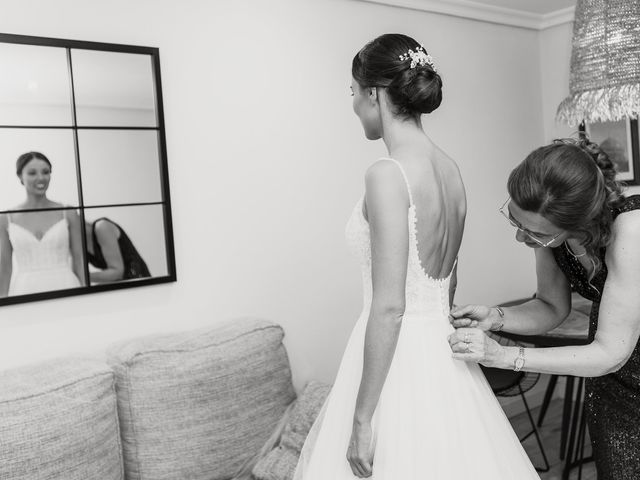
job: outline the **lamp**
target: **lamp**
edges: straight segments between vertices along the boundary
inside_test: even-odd
[[[582,122],[616,121],[626,117],[636,117],[640,112],[640,0],[577,0],[573,30],[572,49],[569,86],[570,96],[563,101],[558,108],[557,119],[574,126]]]

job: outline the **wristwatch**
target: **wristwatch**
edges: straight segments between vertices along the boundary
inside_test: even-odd
[[[514,361],[514,372],[518,372],[524,367],[525,363],[525,357],[524,348],[523,346],[519,346],[519,351],[518,355]]]

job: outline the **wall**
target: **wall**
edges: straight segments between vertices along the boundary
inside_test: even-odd
[[[53,356],[100,351],[109,343],[133,336],[186,329],[249,314],[269,318],[283,324],[297,386],[310,377],[331,381],[352,326],[362,305],[358,266],[343,244],[344,224],[363,188],[363,172],[372,161],[386,153],[382,143],[365,141],[349,97],[351,56],[367,41],[384,32],[400,31],[419,38],[433,55],[444,80],[444,105],[424,121],[426,130],[438,144],[459,162],[468,189],[469,215],[460,258],[458,303],[493,302],[531,295],[534,288],[533,254],[513,240],[513,230],[496,211],[506,198],[505,182],[510,169],[547,136],[540,72],[539,32],[348,0],[206,1],[137,0],[89,1],[1,0],[0,32],[160,47],[178,283],[11,306],[0,308],[0,369]]]

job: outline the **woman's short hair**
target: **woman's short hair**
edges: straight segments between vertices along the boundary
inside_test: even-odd
[[[511,198],[521,209],[539,214],[561,229],[577,233],[583,238],[582,244],[596,263],[595,274],[600,268],[599,249],[607,246],[610,240],[613,220],[613,209],[623,201],[622,186],[615,178],[616,173],[614,165],[608,156],[597,144],[590,141],[585,137],[578,139],[558,139],[548,145],[540,147],[529,154],[510,174],[507,187]]]
[[[409,36],[398,34],[384,34],[367,43],[354,57],[352,63],[352,75],[361,87],[385,87],[396,115],[407,118],[415,117],[423,113],[430,113],[438,107],[442,100],[442,81],[440,76],[435,70],[431,62],[422,62],[412,66],[411,59],[406,59],[409,51],[416,52],[422,48],[418,42]]]
[[[23,154],[19,156],[16,162],[16,173],[18,177],[20,177],[25,166],[29,162],[34,159],[38,159],[43,161],[47,163],[51,169],[52,166],[51,163],[47,157],[43,154],[39,152],[35,151],[31,151]]]

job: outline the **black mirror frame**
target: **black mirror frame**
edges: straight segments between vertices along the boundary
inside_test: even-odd
[[[164,115],[162,96],[159,49],[154,47],[149,47],[52,38],[0,33],[0,43],[6,43],[65,48],[69,56],[72,49],[139,54],[147,54],[152,58],[155,94],[155,102],[157,122],[155,127],[107,127],[109,128],[127,130],[157,130],[161,189],[161,201],[153,204],[160,204],[163,210],[165,251],[166,255],[167,275],[124,281],[90,285],[88,281],[87,245],[85,231],[82,227],[82,247],[87,285],[75,288],[34,293],[0,298],[0,306],[114,290],[139,287],[177,281],[173,235],[168,173]],[[75,115],[73,115],[73,125],[67,128],[74,130],[74,137],[76,156],[75,161],[78,168],[80,161],[78,146],[78,127]],[[79,209],[83,220],[85,207],[82,198],[81,175],[77,169],[77,178],[80,201]],[[0,125],[0,129],[9,128],[47,128],[33,125]],[[127,206],[136,204],[119,204],[116,206]],[[73,83],[73,75],[70,71],[70,78]],[[75,99],[72,106],[75,111]]]

